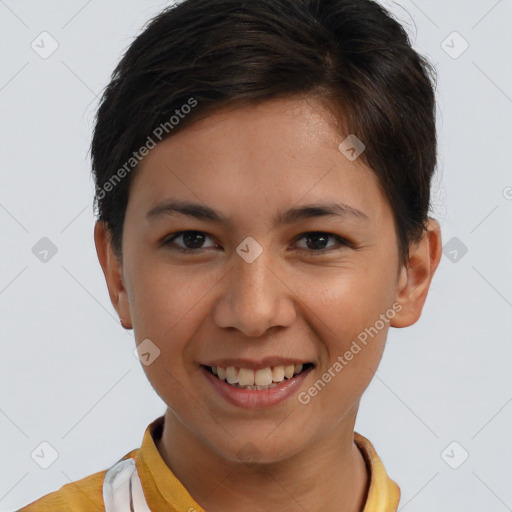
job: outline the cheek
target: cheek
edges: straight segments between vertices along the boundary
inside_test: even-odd
[[[206,273],[199,276],[196,269],[184,266],[171,268],[164,264],[154,264],[146,267],[138,266],[137,275],[131,290],[131,302],[134,334],[138,344],[147,338],[158,348],[159,356],[154,365],[144,367],[145,372],[157,391],[160,383],[165,383],[166,402],[178,393],[177,400],[183,394],[180,383],[187,387],[192,374],[196,371],[196,362],[194,358],[195,342],[190,340],[199,339],[198,332],[211,315],[212,305],[210,299],[210,292],[218,284],[220,276]]]
[[[172,268],[164,263],[157,263],[147,264],[142,256],[134,261],[130,275],[132,286],[130,290],[130,302],[134,324],[134,330],[143,336],[160,338],[164,336],[174,336],[174,327],[178,328],[191,314],[200,302],[208,287],[208,283],[204,280],[199,283],[197,279],[186,266]]]
[[[133,322],[134,334],[138,344],[147,339],[151,341],[151,347],[158,355],[150,365],[143,365],[143,370],[157,393],[167,405],[175,409],[186,407],[188,402],[196,403],[189,395],[194,393],[190,381],[192,372],[196,370],[192,357],[187,357],[189,340],[193,338],[200,320],[201,310],[201,299],[204,294],[195,286],[191,286],[192,281],[178,277],[180,269],[171,273],[168,269],[155,266],[138,274],[136,284],[132,290]]]
[[[379,319],[380,314],[384,313],[391,307],[395,292],[393,277],[388,268],[378,268],[370,269],[362,268],[349,270],[343,269],[321,279],[311,279],[303,284],[303,289],[301,294],[308,306],[325,325],[324,330],[331,333],[336,339],[345,339],[349,336],[356,336],[359,332],[372,325]]]
[[[375,261],[375,265],[341,270],[325,281],[317,280],[311,284],[303,297],[310,297],[308,305],[318,319],[315,325],[325,350],[321,365],[321,373],[330,370],[336,377],[326,375],[326,379],[332,379],[332,384],[328,384],[331,390],[336,389],[345,400],[350,400],[350,396],[357,396],[367,387],[381,359],[390,322],[394,313],[392,306],[394,295],[394,275],[390,272],[391,264],[385,265]]]

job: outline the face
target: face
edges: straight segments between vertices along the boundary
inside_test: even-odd
[[[178,424],[197,440],[230,461],[239,459],[241,447],[251,446],[262,460],[277,461],[307,448],[354,422],[359,401],[380,362],[389,325],[398,322],[400,293],[406,288],[407,274],[399,272],[397,239],[391,206],[383,195],[374,172],[357,159],[351,162],[337,147],[345,138],[334,131],[327,113],[313,100],[279,99],[253,107],[220,112],[200,121],[154,147],[141,163],[131,185],[123,233],[122,285],[113,293],[112,277],[108,285],[120,316],[133,327],[137,344],[144,342],[153,362],[142,366],[154,388],[172,411]],[[219,379],[226,373],[234,385]]]

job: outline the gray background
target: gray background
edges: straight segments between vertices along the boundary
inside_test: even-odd
[[[0,511],[14,510],[67,483],[107,468],[140,443],[147,424],[165,411],[165,406],[149,384],[135,355],[133,333],[122,329],[110,302],[93,243],[92,183],[88,153],[93,117],[98,98],[121,54],[146,21],[169,3],[161,1],[81,0],[52,1],[0,0],[0,72],[1,146],[0,231],[1,235],[0,296],[1,355],[0,360]],[[356,429],[372,441],[392,478],[400,484],[402,495],[399,511],[512,511],[512,446],[510,440],[512,421],[512,342],[512,272],[511,268],[512,174],[510,164],[512,96],[512,0],[445,1],[403,0],[397,3],[384,2],[404,22],[416,48],[434,63],[439,71],[438,90],[439,170],[433,192],[435,215],[442,224],[445,252],[419,323],[404,330],[391,329],[381,365],[362,401]],[[58,458],[45,470],[30,457],[45,440],[58,452]],[[46,30],[58,44],[56,52],[44,59],[30,46],[34,40],[39,52],[51,50],[52,38],[39,35]],[[57,247],[42,261],[32,252],[45,249],[45,236]],[[43,445],[46,458],[52,450]]]

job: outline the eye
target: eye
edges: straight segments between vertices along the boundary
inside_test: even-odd
[[[187,253],[194,252],[199,253],[203,252],[204,247],[201,246],[206,238],[211,238],[209,235],[201,231],[180,231],[168,237],[167,236],[161,244],[165,246],[176,245],[175,240],[182,239],[183,243],[185,247],[178,246],[171,249]],[[217,246],[215,243],[213,247]]]
[[[213,239],[207,233],[200,231],[194,231],[190,230],[175,233],[165,238],[162,243],[163,246],[171,246],[171,249],[186,253],[193,253],[191,252],[202,253],[207,247],[202,246],[207,238]],[[306,246],[305,250],[310,252],[313,255],[326,253],[331,251],[332,245],[328,247],[328,239],[336,240],[339,244],[334,244],[334,247],[351,247],[350,242],[338,236],[331,233],[317,231],[317,232],[302,233],[296,240],[306,239]],[[181,240],[184,247],[177,244],[176,240]],[[210,248],[220,247],[215,242]]]
[[[330,248],[327,244],[329,239],[334,239],[338,242],[338,246],[346,246],[350,247],[351,245],[348,241],[338,236],[331,233],[316,231],[318,232],[310,232],[302,234],[297,240],[305,239],[307,244],[306,250],[310,250],[314,254],[322,254],[328,252],[330,252]],[[334,243],[334,248],[336,245]]]

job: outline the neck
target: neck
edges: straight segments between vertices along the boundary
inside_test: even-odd
[[[162,437],[157,443],[157,448],[166,463],[197,503],[209,512],[222,512],[238,510],[253,512],[276,508],[282,512],[315,511],[334,509],[344,512],[361,512],[366,502],[369,484],[369,476],[365,461],[353,438],[355,414],[346,423],[342,422],[329,436],[287,459],[278,462],[246,464],[225,459],[194,435],[168,410],[166,414]]]

